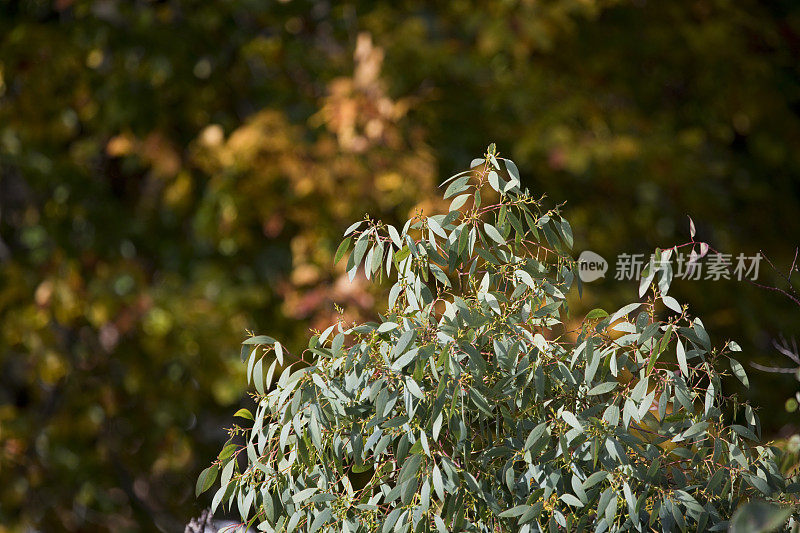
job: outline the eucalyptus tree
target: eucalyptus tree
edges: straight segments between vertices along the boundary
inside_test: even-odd
[[[235,414],[247,422],[231,428],[231,439],[197,482],[198,493],[209,489],[220,476],[212,505],[237,508],[243,522],[265,531],[427,531],[666,530],[723,530],[738,504],[752,497],[786,501],[787,481],[774,462],[775,450],[759,442],[760,426],[754,408],[721,391],[721,376],[729,370],[747,386],[748,376],[734,355],[741,348],[733,341],[714,347],[702,321],[668,294],[672,273],[668,250],[656,250],[641,279],[639,299],[611,313],[596,308],[575,325],[568,321],[568,291],[582,288],[572,256],[573,233],[559,206],[545,210],[543,201],[522,186],[517,165],[499,155],[492,144],[485,155],[443,184],[449,208],[445,214],[413,216],[401,229],[368,218],[348,228],[335,260],[348,256],[347,271],[352,279],[361,271],[371,280],[392,279],[386,310],[376,321],[351,325],[341,320],[311,337],[304,353],[294,356],[276,339],[262,334],[244,340],[241,355],[255,390],[256,411],[243,409]],[[725,413],[731,409],[738,423],[728,423]]]

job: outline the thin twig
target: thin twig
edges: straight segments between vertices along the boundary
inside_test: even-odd
[[[793,346],[793,350],[790,350],[788,343],[781,334],[781,341],[783,345],[779,344],[777,341],[773,340],[773,345],[779,352],[787,357],[799,365],[800,365],[800,354],[797,347],[796,339],[792,338]]]
[[[779,373],[792,374],[798,371],[796,368],[773,367],[761,365],[757,363],[751,362],[750,365],[755,368],[762,371],[773,373]]]

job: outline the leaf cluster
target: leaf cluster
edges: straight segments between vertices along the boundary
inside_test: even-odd
[[[652,263],[641,281],[644,301],[631,303],[612,313],[600,309],[590,312],[575,331],[566,331],[567,291],[580,284],[570,252],[574,233],[558,207],[547,211],[521,184],[517,167],[490,146],[485,156],[445,182],[444,199],[452,199],[447,215],[415,216],[402,229],[368,220],[351,225],[337,254],[338,260],[352,249],[346,266],[351,279],[362,269],[367,277],[393,277],[387,311],[378,321],[352,325],[339,322],[312,337],[301,359],[286,366],[282,344],[267,336],[247,338],[241,351],[257,393],[257,410],[240,412],[253,426],[235,429],[245,440],[239,445],[235,436],[198,481],[198,490],[208,489],[221,471],[213,506],[237,507],[243,520],[263,531],[538,531],[552,529],[609,531],[632,530],[724,530],[736,505],[752,497],[779,500],[799,486],[788,484],[776,465],[775,450],[760,443],[760,423],[752,407],[722,393],[721,378],[728,369],[747,386],[745,369],[731,354],[740,350],[734,341],[715,349],[703,324],[667,294],[672,275],[668,262]],[[741,424],[726,423],[723,405],[740,412]],[[669,309],[667,319],[658,318],[663,305]]]

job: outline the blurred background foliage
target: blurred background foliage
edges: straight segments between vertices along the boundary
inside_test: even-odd
[[[304,347],[307,329],[325,325],[338,302],[352,319],[374,315],[375,292],[363,280],[350,285],[331,261],[343,228],[366,214],[389,221],[403,220],[410,212],[436,210],[434,187],[493,142],[521,168],[526,185],[557,202],[568,201],[567,214],[576,232],[576,252],[589,248],[612,261],[608,277],[587,286],[576,316],[596,306],[610,309],[635,299],[636,281],[614,281],[614,257],[687,242],[690,214],[702,239],[721,252],[753,254],[762,249],[785,275],[800,237],[800,9],[794,1],[716,0],[657,2],[646,0],[387,1],[3,0],[0,4],[0,531],[178,530],[203,504],[193,498],[194,479],[223,443],[230,414],[246,399],[238,346],[248,329],[279,336],[291,348]],[[751,360],[771,364],[777,357],[772,338],[800,334],[797,307],[774,291],[734,281],[676,281],[672,293],[701,317],[717,342],[735,337]],[[752,373],[750,397],[761,407],[767,436],[786,436],[797,421],[782,406],[798,387],[792,376]],[[760,283],[782,286],[780,277],[762,262]]]

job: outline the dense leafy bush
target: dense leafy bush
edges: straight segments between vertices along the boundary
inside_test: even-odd
[[[668,262],[651,261],[639,289],[644,299],[610,313],[597,308],[574,328],[565,323],[568,290],[580,283],[570,253],[572,230],[558,207],[544,212],[541,200],[521,188],[517,167],[490,148],[485,156],[446,182],[445,198],[452,200],[448,214],[414,217],[401,229],[368,220],[350,226],[336,256],[338,260],[352,247],[347,268],[352,279],[362,266],[368,278],[394,277],[386,313],[376,322],[352,325],[339,322],[312,337],[305,352],[296,358],[271,336],[254,336],[244,341],[242,355],[257,393],[255,414],[243,409],[236,414],[253,423],[235,429],[216,462],[199,476],[197,491],[209,489],[221,471],[221,481],[212,503],[236,507],[244,521],[266,531],[429,531],[650,530],[723,530],[737,505],[753,496],[773,500],[785,499],[786,481],[776,466],[773,449],[759,444],[760,423],[752,407],[722,393],[719,378],[727,367],[746,385],[748,376],[732,354],[740,349],[734,341],[714,348],[702,322],[667,294],[672,275]],[[728,407],[739,424],[725,422]],[[656,252],[655,258],[668,259],[670,250]]]

